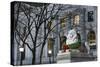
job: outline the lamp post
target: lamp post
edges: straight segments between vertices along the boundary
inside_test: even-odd
[[[24,64],[23,63],[24,58],[25,60],[25,51],[24,47],[19,47],[19,50],[21,54],[20,65]]]
[[[51,60],[52,50],[48,50],[49,61],[51,64]]]
[[[49,57],[49,61],[51,63],[53,61],[54,62],[54,39],[53,38],[50,38],[48,39],[48,57]],[[53,59],[52,58],[53,58]],[[52,59],[52,60],[51,60]]]

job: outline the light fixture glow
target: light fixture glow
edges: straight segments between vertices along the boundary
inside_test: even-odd
[[[24,52],[24,48],[20,47],[19,50],[20,52]]]
[[[50,50],[47,52],[50,54],[53,52]]]

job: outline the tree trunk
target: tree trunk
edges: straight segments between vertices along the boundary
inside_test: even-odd
[[[36,46],[37,40],[38,30],[40,29],[36,29],[35,41],[33,42],[34,46],[32,53],[33,54],[32,63],[33,64],[35,64],[36,56]]]
[[[47,39],[44,39],[44,43],[42,45],[40,56],[40,63],[41,65],[42,61],[43,49],[45,45],[46,40],[45,42],[45,40]]]
[[[40,58],[40,65],[42,62],[42,57],[44,45],[44,43],[41,49]]]
[[[35,56],[36,48],[34,48],[32,52],[33,57],[32,60],[32,64],[35,64],[36,54]]]

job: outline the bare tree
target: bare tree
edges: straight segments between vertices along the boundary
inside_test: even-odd
[[[54,25],[52,24],[54,24],[53,20],[55,20],[58,16],[59,12],[61,11],[63,6],[58,4],[59,5],[51,4],[45,4],[45,3],[38,6],[39,5],[35,5],[27,3],[20,3],[21,6],[17,8],[19,9],[15,10],[17,11],[16,15],[17,14],[16,18],[17,17],[15,21],[16,25],[14,26],[16,26],[15,31],[17,38],[16,37],[16,42],[23,47],[23,46],[27,45],[27,46],[30,50],[31,51],[33,56],[32,60],[32,64],[35,64],[36,56],[36,48],[40,46],[41,46],[40,55],[40,63],[42,63],[42,60],[43,50],[46,43],[46,41],[48,37],[52,30],[60,24],[61,23],[58,23]],[[40,31],[41,27],[43,29],[42,33],[43,32],[42,38],[41,40],[43,41],[39,42],[38,41],[40,37],[41,36],[39,36],[41,32]],[[27,42],[27,40],[29,40],[30,38],[31,42],[32,43]],[[21,41],[21,43],[19,42],[18,41],[18,37]],[[18,28],[19,29],[18,25],[19,26],[21,27],[19,32]],[[22,62],[21,63],[22,65]]]

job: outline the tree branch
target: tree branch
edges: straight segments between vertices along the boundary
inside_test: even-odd
[[[25,42],[25,43],[32,52],[33,50],[32,49],[29,45],[29,44]]]

